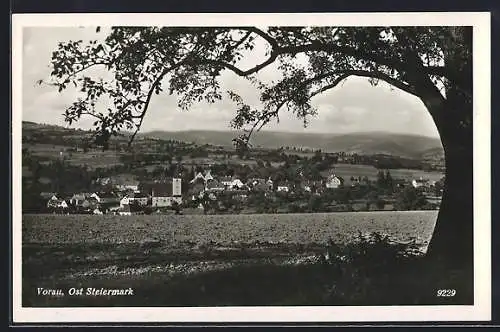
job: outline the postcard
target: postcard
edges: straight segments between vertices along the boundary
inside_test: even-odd
[[[12,302],[14,323],[279,323],[487,321],[491,319],[490,136],[490,15],[484,12],[412,13],[326,13],[210,14],[192,13],[110,14],[13,14],[12,19]]]

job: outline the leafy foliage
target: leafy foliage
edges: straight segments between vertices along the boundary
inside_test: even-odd
[[[262,109],[251,109],[234,90],[226,92],[236,105],[232,127],[243,130],[244,134],[235,140],[236,145],[244,150],[252,133],[279,116],[280,109],[285,108],[308,124],[308,119],[318,113],[311,103],[312,97],[336,86],[350,76],[367,77],[374,86],[381,80],[428,101],[432,98],[445,102],[450,91],[460,92],[462,99],[471,102],[471,87],[467,79],[471,66],[471,34],[469,28],[431,27],[270,27],[263,29],[252,27],[113,27],[103,43],[92,41],[85,45],[81,40],[60,43],[52,55],[52,72],[49,82],[61,91],[73,84],[83,95],[65,111],[65,120],[71,124],[85,115],[95,117],[96,138],[104,145],[111,135],[116,135],[125,128],[138,133],[152,97],[167,88],[168,93],[179,95],[178,106],[188,110],[193,103],[203,101],[213,103],[223,98],[218,79],[223,71],[227,70],[249,79],[261,93]],[[245,70],[237,67],[242,59],[252,57],[258,45],[263,43],[267,46],[266,59],[253,67]],[[266,83],[259,81],[257,73],[275,62],[283,76],[278,82]],[[92,67],[102,66],[111,74],[109,79],[93,79],[90,74]],[[109,107],[98,107],[100,99],[108,100]],[[461,123],[470,122],[470,115],[462,114]]]

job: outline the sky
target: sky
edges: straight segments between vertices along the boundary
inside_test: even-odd
[[[270,123],[264,130],[315,133],[345,133],[379,131],[440,137],[431,117],[421,101],[416,97],[383,83],[375,87],[371,86],[366,78],[350,77],[337,87],[315,97],[312,102],[319,110],[318,115],[310,119],[309,125],[304,129],[302,121],[285,111],[280,112],[280,121]],[[37,79],[49,79],[51,55],[61,41],[100,39],[105,37],[106,29],[97,34],[94,27],[62,27],[58,28],[40,27],[23,29],[23,121],[29,121],[66,126],[63,115],[64,111],[77,97],[76,91],[68,90],[58,93],[56,88],[45,85],[36,84]],[[142,132],[157,130],[173,131],[184,130],[230,130],[229,122],[235,114],[235,104],[227,98],[214,104],[202,103],[196,104],[186,112],[177,108],[177,95],[160,94],[153,98],[141,129]],[[249,105],[259,106],[259,93],[244,79],[226,71],[220,78],[222,88],[237,91]],[[259,78],[266,81],[279,79],[279,73],[272,68],[267,68],[259,73]],[[89,129],[94,119],[83,118],[71,127]],[[257,56],[240,65],[243,69],[251,66],[253,61],[260,62]],[[106,75],[99,72],[95,75]]]

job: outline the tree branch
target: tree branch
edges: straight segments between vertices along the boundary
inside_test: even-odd
[[[368,52],[364,49],[329,43],[325,43],[320,41],[312,41],[306,44],[289,46],[280,46],[276,40],[262,30],[254,27],[242,28],[238,29],[254,32],[267,41],[272,48],[270,55],[265,61],[246,70],[241,69],[232,64],[222,61],[208,59],[208,62],[224,67],[232,71],[240,76],[248,76],[261,70],[274,62],[279,55],[295,55],[301,53],[315,51],[323,51],[329,53],[337,53],[374,62],[383,65],[397,69],[398,71],[405,72],[419,70],[398,59],[389,57],[381,56],[380,54]],[[442,67],[427,67],[421,66],[426,73],[448,77],[449,73]]]
[[[237,29],[238,29],[251,32],[256,34],[265,40],[270,44],[273,49],[278,49],[279,47],[278,43],[275,39],[265,32],[260,29],[256,27],[237,27]]]
[[[134,118],[139,118],[139,124],[136,124],[136,129],[132,135],[128,143],[128,147],[130,147],[137,134],[140,129],[150,103],[151,99],[156,87],[160,84],[162,79],[171,71],[181,66],[186,61],[180,61],[176,64],[173,64],[170,68],[165,68],[152,84],[147,95],[147,97],[144,103],[143,109],[140,115],[139,115]]]
[[[375,78],[380,79],[406,92],[419,97],[418,92],[411,86],[393,78],[386,74],[379,72],[373,72],[362,70],[339,70],[318,75],[303,82],[300,85],[298,89],[303,88],[315,81],[327,78],[334,75],[341,75],[332,82],[320,88],[309,95],[309,100],[315,96],[335,87],[350,76],[355,76]],[[252,125],[251,129],[247,132],[246,137],[247,143],[254,131],[258,131],[268,122],[270,118],[277,115],[279,111],[290,99],[285,99],[277,105],[273,111],[267,112]]]

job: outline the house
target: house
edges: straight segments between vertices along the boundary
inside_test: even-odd
[[[50,199],[47,203],[47,208],[58,209],[67,209],[68,207],[68,205],[66,201],[65,200],[57,199]]]
[[[77,205],[81,205],[87,198],[91,196],[91,194],[89,193],[77,193],[79,194],[75,194],[69,199],[70,204],[75,206]]]
[[[139,186],[142,192],[147,194],[151,196],[151,203],[153,207],[167,207],[172,206],[174,202],[178,204],[182,204],[182,186],[180,178],[170,178],[162,181],[148,182],[141,183]]]
[[[129,205],[129,199],[128,195],[126,195],[122,197],[120,201],[120,207],[127,206]]]
[[[132,204],[136,204],[140,206],[145,206],[148,204],[148,200],[149,198],[147,194],[140,192],[134,192],[126,195],[120,200],[120,206],[124,207],[123,206]]]
[[[221,191],[225,190],[225,186],[220,182],[216,180],[214,180],[207,183],[206,188],[207,191]]]
[[[227,188],[234,189],[232,188],[236,188],[240,189],[243,188],[244,184],[239,178],[227,176],[225,177],[223,177],[219,180],[222,185]]]
[[[113,184],[116,189],[120,191],[124,191],[129,190],[134,191],[138,191],[138,188],[139,182],[134,175],[130,174],[116,174],[118,175],[113,175],[110,180],[110,183]]]
[[[413,179],[412,181],[412,185],[414,188],[418,188],[422,187],[427,188],[431,185],[428,179],[424,179],[421,177],[418,179]]]
[[[265,185],[266,180],[262,178],[251,178],[247,180],[247,185],[251,188],[256,185],[260,183],[264,183]]]
[[[327,179],[325,183],[326,188],[330,189],[334,189],[339,188],[342,184],[342,180],[334,174],[331,174]]]
[[[230,185],[231,188],[236,188],[241,189],[246,185],[238,178],[234,178],[234,176]]]
[[[90,197],[88,198],[80,204],[81,208],[88,211],[92,210],[92,211],[98,208],[99,204],[95,198],[94,197]]]
[[[288,185],[282,184],[281,184],[277,186],[277,191],[280,192],[289,192],[290,189]]]
[[[133,183],[128,183],[120,184],[116,185],[116,188],[121,191],[126,191],[130,190],[131,191],[135,191],[133,192],[140,190],[138,189],[139,185],[139,182],[135,182]]]
[[[196,174],[194,178],[190,181],[190,184],[193,184],[201,181],[201,182],[205,183],[205,179],[202,173],[200,172]]]
[[[108,205],[115,204],[119,204],[120,200],[120,198],[113,193],[109,192],[101,192],[97,193],[93,193],[90,197],[92,197],[96,199],[99,204],[110,204]]]
[[[197,184],[201,184],[203,183],[205,185],[214,180],[215,180],[213,176],[211,175],[211,171],[209,170],[207,170],[204,175],[200,172],[198,172],[195,176],[190,182],[190,184],[194,185]]]
[[[219,180],[222,185],[226,187],[230,187],[232,183],[232,177],[230,176],[226,176],[219,179]]]

